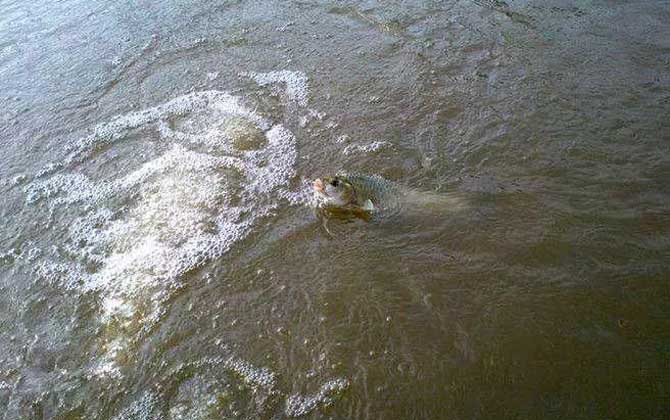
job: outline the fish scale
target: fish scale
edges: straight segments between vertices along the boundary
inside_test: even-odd
[[[362,203],[369,199],[376,207],[387,209],[396,208],[400,206],[399,198],[402,194],[398,187],[391,182],[377,175],[367,175],[356,173],[339,172],[338,176],[342,177],[349,181],[353,186],[356,192],[357,200]]]

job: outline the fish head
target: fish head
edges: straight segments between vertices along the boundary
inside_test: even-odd
[[[341,176],[327,177],[321,179],[316,179],[313,184],[314,194],[317,204],[321,207],[341,207],[356,204],[356,193],[352,184],[345,178]]]

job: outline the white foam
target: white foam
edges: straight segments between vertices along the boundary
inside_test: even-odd
[[[23,183],[27,180],[27,176],[24,174],[20,174],[11,179],[11,181],[7,184],[11,187],[17,186]]]
[[[372,153],[386,148],[390,148],[394,145],[387,141],[374,141],[367,144],[362,145],[356,144],[349,144],[343,149],[342,153],[346,155],[350,155],[356,153]]]
[[[0,263],[8,262],[12,262],[16,259],[20,259],[21,258],[20,254],[17,250],[16,248],[12,248],[8,250],[3,252],[0,252]]]
[[[166,291],[179,286],[183,274],[226,253],[234,244],[248,235],[258,219],[272,213],[283,197],[292,196],[287,184],[295,175],[296,148],[294,136],[281,125],[273,125],[242,105],[240,100],[222,92],[209,91],[182,96],[153,108],[124,115],[95,127],[92,134],[76,142],[67,158],[46,168],[37,179],[25,187],[28,203],[45,200],[51,208],[73,208],[85,214],[71,222],[63,248],[75,262],[42,260],[35,270],[40,277],[74,290],[96,290],[101,292],[101,322],[107,323],[113,320],[134,320],[128,332],[137,334],[150,328],[149,323],[158,321],[161,311],[160,302],[166,300]],[[124,140],[134,128],[155,128],[161,139],[171,145],[165,153],[116,178],[95,180],[77,171],[76,167],[104,148]],[[113,361],[121,359],[126,340],[108,336],[105,341],[121,343],[107,348],[108,352],[91,370],[97,375],[118,375]],[[240,142],[238,136],[265,136],[265,141]]]
[[[39,258],[42,253],[42,249],[38,247],[33,247],[28,250],[27,257],[27,261],[32,262]]]
[[[78,291],[85,291],[87,288],[88,274],[84,271],[83,267],[78,264],[70,262],[55,262],[46,260],[37,263],[35,267],[35,274],[41,279],[51,284],[63,287],[67,290]]]
[[[208,407],[213,407],[223,394],[221,385],[230,383],[225,375],[221,376],[220,367],[229,372],[242,381],[238,389],[247,388],[252,391],[254,404],[258,404],[258,410],[266,412],[272,411],[272,404],[282,404],[286,417],[300,417],[331,404],[351,385],[347,379],[336,378],[321,384],[316,392],[308,395],[296,394],[287,395],[279,390],[276,375],[267,368],[255,366],[235,356],[207,358],[179,365],[176,370],[167,375],[180,376],[179,372],[188,371],[193,379],[182,383],[176,395],[162,395],[152,392],[146,392],[119,413],[115,418],[119,420],[134,419],[150,419],[163,416],[165,410],[170,415],[184,415],[188,418],[202,418],[198,416],[206,412]]]
[[[280,191],[278,195],[282,198],[288,201],[290,204],[311,207],[313,207],[312,201],[313,199],[313,188],[312,181],[307,179],[302,179],[300,186],[296,191],[287,191],[289,190]]]
[[[303,107],[307,106],[308,100],[308,79],[304,72],[298,71],[281,70],[279,71],[273,71],[265,73],[257,73],[253,72],[241,74],[251,78],[261,86],[265,86],[278,83],[285,83],[285,93],[288,98]]]
[[[250,120],[264,130],[268,129],[270,125],[268,120],[258,115],[244,106],[240,99],[222,91],[210,90],[211,91],[196,92],[178,97],[164,104],[151,108],[115,117],[111,121],[99,124],[94,127],[91,134],[74,143],[70,148],[70,155],[62,162],[55,162],[49,165],[37,174],[38,178],[47,175],[61,168],[66,167],[85,160],[98,150],[125,138],[129,130],[156,124],[164,123],[167,119],[192,114],[196,112],[204,112],[208,113],[212,121],[229,116],[239,116]],[[220,141],[228,141],[224,136]],[[208,133],[202,133],[205,138]]]
[[[343,378],[339,378],[328,381],[321,386],[316,394],[305,396],[298,394],[291,395],[286,402],[285,414],[290,417],[299,417],[308,414],[319,406],[327,406],[333,402],[333,398],[349,387],[349,381]]]
[[[243,381],[254,389],[261,389],[270,394],[276,393],[276,383],[275,374],[266,368],[259,368],[241,359],[232,356],[221,361],[224,367],[234,372],[241,377]]]
[[[149,392],[145,392],[142,397],[123,410],[116,416],[115,415],[114,420],[162,420],[164,417],[160,409],[160,399],[154,394]]]
[[[263,367],[258,367],[234,355],[224,357],[205,358],[189,364],[188,366],[197,369],[202,369],[209,371],[211,366],[219,366],[235,374],[241,379],[243,383],[256,392],[261,391],[269,395],[275,395],[280,393],[277,390],[276,375],[267,368]],[[227,352],[224,345],[222,351]]]
[[[95,127],[91,134],[75,142],[66,158],[48,165],[24,188],[28,203],[44,202],[51,210],[76,215],[67,228],[57,253],[28,252],[39,278],[75,292],[95,291],[100,295],[101,353],[89,366],[89,376],[100,378],[122,378],[130,358],[128,352],[165,315],[165,303],[182,284],[185,273],[224,254],[257,227],[259,219],[271,215],[281,203],[302,204],[309,199],[311,188],[305,179],[296,191],[288,187],[294,178],[297,155],[295,138],[284,126],[270,122],[242,105],[241,101],[223,92],[207,91],[183,96],[152,108],[120,116]],[[349,385],[344,378],[324,383],[313,395],[286,395],[279,391],[275,373],[264,367],[257,367],[238,357],[230,356],[204,360],[191,365],[217,364],[235,375],[247,387],[266,396],[282,396],[287,416],[300,416],[328,403]],[[101,152],[131,138],[132,130],[153,128],[167,147],[161,148],[162,154],[111,177],[100,179],[85,175],[78,169]],[[114,417],[118,419],[154,419],[164,417],[162,396],[148,392]],[[286,82],[288,96],[300,103],[307,103],[305,74],[289,73],[260,76],[259,83]],[[239,141],[239,136],[253,136],[249,141]],[[15,259],[15,252],[0,258]],[[177,407],[171,413],[178,414],[184,411]]]
[[[224,418],[220,414],[219,399],[223,394],[216,389],[221,383],[216,380],[209,380],[200,375],[196,375],[179,384],[174,395],[169,399],[168,403],[169,409],[167,418],[172,420],[203,419],[212,418],[213,413],[219,414],[219,418]]]
[[[119,354],[124,350],[125,346],[119,339],[108,344],[104,356],[92,370],[92,375],[97,377],[106,378],[112,377],[113,378],[121,378],[122,376],[121,372],[115,361]]]

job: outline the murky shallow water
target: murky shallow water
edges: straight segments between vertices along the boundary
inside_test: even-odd
[[[0,22],[0,92],[3,102],[0,160],[0,401],[4,418],[382,418],[666,418],[669,386],[670,328],[670,187],[670,122],[670,9],[666,2],[535,1],[385,2],[125,2],[67,1],[55,3],[3,1]],[[412,209],[367,223],[331,223],[329,236],[306,205],[309,180],[341,169],[380,174],[407,188],[457,198],[460,208]]]

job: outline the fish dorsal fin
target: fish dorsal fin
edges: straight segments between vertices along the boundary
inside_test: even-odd
[[[374,205],[370,199],[368,199],[363,203],[362,208],[363,210],[368,211],[372,211],[375,209]]]

